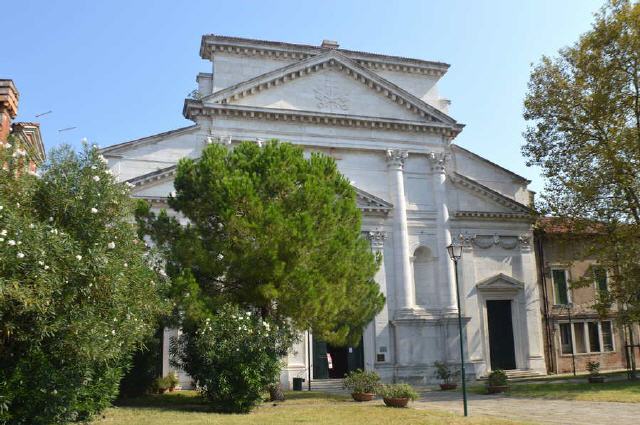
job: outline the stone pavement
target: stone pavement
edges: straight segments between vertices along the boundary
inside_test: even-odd
[[[640,424],[640,404],[628,403],[598,402],[540,399],[542,398],[518,398],[511,396],[469,394],[468,410],[470,416],[491,416],[537,424],[573,425],[577,424],[600,425],[635,425]],[[419,409],[442,409],[463,415],[462,394],[458,392],[448,392],[435,391],[423,393],[420,399],[413,403],[413,407]]]

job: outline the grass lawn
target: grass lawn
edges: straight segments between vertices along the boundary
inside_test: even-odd
[[[617,402],[640,403],[640,381],[625,381],[618,381],[606,382],[601,384],[577,383],[512,383],[508,395],[516,397],[536,397],[554,399],[609,402]],[[484,386],[473,386],[471,390],[476,393],[485,393]]]
[[[287,393],[287,401],[278,404],[266,403],[250,414],[242,415],[217,414],[209,411],[205,403],[195,392],[185,391],[171,394],[149,396],[125,401],[118,406],[107,410],[102,418],[96,419],[91,425],[176,425],[214,424],[219,425],[240,425],[257,424],[264,425],[287,424],[366,424],[373,425],[396,424],[419,424],[423,425],[436,424],[500,425],[517,424],[514,422],[492,418],[463,418],[446,412],[414,409],[396,409],[384,407],[381,401],[357,403],[342,395],[331,395],[322,393],[292,392]]]

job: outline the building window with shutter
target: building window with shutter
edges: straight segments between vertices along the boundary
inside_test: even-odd
[[[614,351],[614,345],[613,334],[612,321],[602,321],[601,324],[602,331],[603,351],[608,352]]]
[[[598,292],[607,292],[608,290],[607,271],[602,267],[595,267],[593,268],[595,287]]]
[[[552,269],[552,278],[554,290],[555,304],[558,305],[566,305],[570,303],[571,299],[569,290],[568,286],[567,271],[564,269]]]
[[[572,335],[570,325],[569,323],[562,323],[558,326],[560,327],[561,351],[562,354],[572,354]]]

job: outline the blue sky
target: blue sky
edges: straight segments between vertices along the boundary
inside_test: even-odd
[[[190,124],[181,114],[184,97],[195,88],[196,73],[210,71],[210,66],[198,57],[201,34],[209,33],[319,45],[324,38],[337,40],[343,48],[447,62],[452,66],[441,81],[440,94],[452,100],[451,115],[466,126],[457,143],[534,181],[530,187],[539,192],[544,185],[537,170],[526,167],[520,151],[525,123],[522,117],[522,100],[525,93],[531,64],[573,42],[591,26],[592,15],[602,4],[603,0],[399,0],[247,1],[128,0],[90,1],[20,0],[3,5],[3,48],[0,52],[0,78],[14,79],[21,94],[19,121],[40,121],[47,149],[64,142],[78,146],[82,137],[104,146]],[[34,115],[50,110],[54,112],[38,118]],[[57,130],[77,126],[74,130],[62,132]]]

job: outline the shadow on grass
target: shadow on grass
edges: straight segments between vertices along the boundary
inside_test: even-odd
[[[118,407],[179,411],[186,412],[214,412],[206,400],[196,391],[177,391],[172,393],[147,395],[134,398],[125,398],[117,400],[114,405]],[[286,401],[292,401],[305,400],[342,402],[350,400],[350,397],[340,394],[335,394],[319,392],[297,391],[285,391]],[[264,403],[271,403],[267,401]]]

